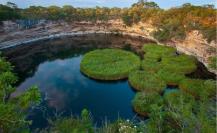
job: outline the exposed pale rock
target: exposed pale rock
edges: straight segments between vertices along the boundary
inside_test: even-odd
[[[125,25],[121,20],[109,20],[108,22],[104,22],[98,21],[95,23],[83,21],[81,22],[65,23],[67,22],[54,22],[50,21],[43,24],[38,24],[35,28],[20,30],[16,23],[9,21],[5,21],[3,26],[4,32],[0,32],[0,49],[11,47],[22,44],[35,41],[58,37],[63,36],[69,36],[85,34],[100,33],[116,33],[125,34],[137,37],[140,37],[152,40],[159,44],[161,44],[155,39],[151,36],[152,32],[157,29],[149,22],[144,23],[142,22],[135,24],[130,27]],[[167,45],[174,47],[176,47],[178,51],[188,54],[196,56],[198,60],[205,64],[207,67],[208,63],[208,57],[216,55],[216,51],[217,45],[215,41],[208,43],[206,39],[203,38],[202,34],[198,31],[193,31],[188,33],[185,40],[171,40],[170,42],[166,42]],[[210,70],[211,71],[217,73],[216,71]]]

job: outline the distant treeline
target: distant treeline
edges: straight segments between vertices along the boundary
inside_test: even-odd
[[[16,6],[16,4],[8,2],[6,5],[0,5],[0,21],[8,20],[25,19],[43,19],[56,21],[59,20],[63,20],[68,22],[79,21],[90,21],[95,22],[98,20],[103,21],[107,21],[113,19],[122,19],[124,23],[128,26],[130,26],[139,22],[147,22],[151,23],[156,26],[159,30],[153,34],[156,38],[162,41],[170,40],[172,38],[178,39],[182,39],[186,37],[186,32],[194,30],[198,30],[210,41],[215,40],[216,34],[216,15],[217,11],[213,5],[195,6],[187,3],[179,7],[172,8],[167,10],[161,9],[156,3],[152,2],[139,2],[134,4],[129,8],[116,8],[118,7],[110,8],[105,7],[85,8],[76,8],[72,6],[66,5],[62,7],[54,6],[45,7],[39,6],[31,6],[25,9],[21,9]]]

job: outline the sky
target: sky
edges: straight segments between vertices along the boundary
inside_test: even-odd
[[[114,7],[129,7],[134,3],[138,1],[139,0],[0,0],[0,4],[4,4],[9,1],[14,3],[18,5],[18,7],[23,8],[25,8],[33,5],[38,6],[45,6],[55,5],[60,6],[67,5],[71,5],[75,7],[93,7],[97,6]],[[190,3],[196,5],[214,4],[216,8],[217,2],[216,0],[150,0],[156,2],[161,8],[168,9],[168,8],[180,6],[185,3]]]

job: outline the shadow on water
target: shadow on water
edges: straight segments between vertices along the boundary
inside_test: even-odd
[[[211,79],[216,80],[216,75],[213,73],[209,72],[205,66],[200,62],[197,62],[197,68],[195,72],[185,75],[190,78],[197,79]]]

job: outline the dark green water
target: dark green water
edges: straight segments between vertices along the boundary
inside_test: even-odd
[[[19,77],[18,89],[14,95],[18,95],[25,91],[29,87],[36,84],[40,89],[43,96],[43,101],[39,107],[35,107],[29,110],[28,119],[33,121],[30,129],[42,128],[47,126],[47,118],[53,118],[57,114],[62,116],[79,115],[82,109],[86,108],[91,112],[95,123],[99,125],[106,120],[113,121],[119,118],[132,119],[137,115],[133,111],[131,105],[131,101],[133,98],[135,93],[128,84],[127,80],[123,80],[115,82],[106,82],[93,80],[83,75],[80,71],[80,62],[84,54],[89,51],[100,48],[120,48],[139,53],[139,50],[144,43],[148,43],[150,41],[133,38],[127,36],[103,35],[105,34],[98,35],[94,35],[72,37],[70,38],[62,38],[38,42],[9,49],[3,52],[4,54],[15,67],[15,71]],[[196,75],[205,75],[196,73]],[[204,74],[208,74],[206,70]]]

